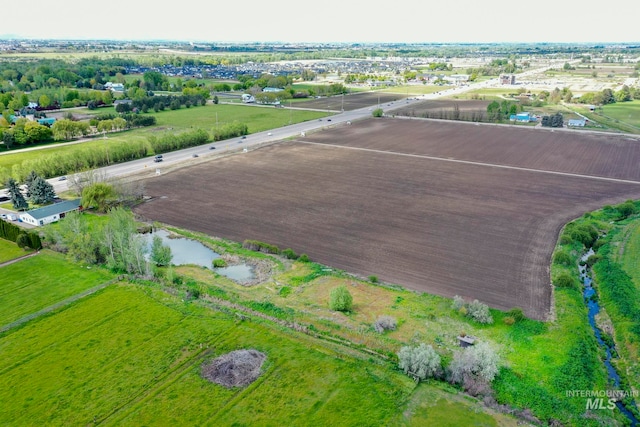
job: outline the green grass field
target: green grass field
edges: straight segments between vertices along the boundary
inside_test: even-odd
[[[18,261],[0,268],[0,327],[20,318],[52,305],[83,291],[113,279],[114,275],[102,269],[94,267],[90,269],[80,265],[71,264],[66,262],[63,255],[49,250],[42,250],[38,255]]]
[[[175,133],[196,128],[202,128],[211,133],[216,126],[235,121],[248,124],[249,133],[254,133],[292,124],[313,120],[327,116],[326,112],[289,109],[282,109],[270,107],[219,104],[217,105],[209,104],[201,107],[184,108],[179,110],[167,110],[153,114],[157,119],[157,125],[152,127],[136,129],[130,131],[108,134],[106,140],[100,136],[79,144],[51,144],[40,150],[16,151],[0,154],[0,168],[5,168],[10,171],[14,164],[19,164],[27,160],[34,160],[45,154],[50,155],[78,150],[105,150],[110,143],[129,142],[138,140],[147,141],[149,136],[167,132]],[[112,107],[92,112],[96,114],[116,113]],[[78,113],[89,113],[89,110],[78,110]]]
[[[17,246],[15,242],[8,241],[0,238],[0,263],[2,263],[28,254],[33,251],[21,249]]]
[[[0,399],[3,403],[0,419],[1,425],[92,425],[99,422],[108,425],[321,425],[331,424],[343,426],[392,425],[399,423],[399,411],[415,386],[413,382],[385,364],[367,362],[334,347],[303,335],[294,335],[254,321],[239,322],[229,316],[190,304],[151,288],[114,285],[51,316],[31,323],[0,338]],[[202,362],[239,348],[253,348],[267,354],[262,376],[246,388],[228,389],[202,379],[199,374]]]

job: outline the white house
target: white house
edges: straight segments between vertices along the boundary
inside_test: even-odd
[[[26,223],[38,226],[40,226],[58,221],[59,219],[64,218],[67,213],[72,211],[79,210],[80,206],[80,199],[76,199],[74,200],[64,201],[28,211],[24,212],[19,215],[19,220]]]
[[[105,89],[109,90],[113,92],[124,92],[124,85],[120,83],[108,82],[104,84]]]

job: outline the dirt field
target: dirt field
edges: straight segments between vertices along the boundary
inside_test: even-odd
[[[468,120],[472,120],[472,117],[477,117],[477,122],[487,114],[487,107],[491,101],[477,100],[426,100],[418,103],[412,103],[403,108],[394,110],[390,113],[398,116],[419,117],[431,118],[440,117],[445,118],[457,108],[461,119]]]
[[[343,107],[345,111],[349,111],[370,106],[376,109],[378,102],[383,109],[387,103],[401,99],[405,99],[407,97],[399,94],[380,92],[361,92],[342,96],[335,96],[308,100],[308,101],[295,103],[295,107],[300,108],[304,108],[335,111],[341,111]]]
[[[136,209],[143,217],[238,241],[256,239],[308,254],[312,260],[364,276],[376,275],[382,280],[429,293],[476,298],[502,310],[521,306],[529,316],[542,319],[549,313],[551,294],[548,271],[551,253],[563,224],[589,210],[640,196],[640,183],[623,180],[640,180],[638,142],[609,136],[461,123],[400,119],[370,119],[320,132],[292,141],[198,165],[146,180],[146,193],[155,198]]]

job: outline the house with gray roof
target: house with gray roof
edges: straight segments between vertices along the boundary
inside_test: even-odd
[[[47,224],[55,222],[65,217],[68,212],[74,211],[80,209],[80,199],[75,199],[56,203],[39,208],[30,210],[22,213],[19,216],[19,220],[23,222],[37,226],[41,226]]]

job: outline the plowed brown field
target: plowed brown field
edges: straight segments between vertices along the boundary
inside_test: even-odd
[[[562,225],[589,210],[640,196],[639,142],[611,136],[482,125],[401,119],[371,119],[319,132],[303,138],[179,170],[145,181],[146,193],[155,198],[135,209],[142,217],[234,240],[256,239],[308,254],[312,260],[364,276],[376,275],[382,280],[429,293],[478,299],[498,309],[522,307],[529,316],[542,320],[549,313],[551,297],[549,270],[551,253]]]

